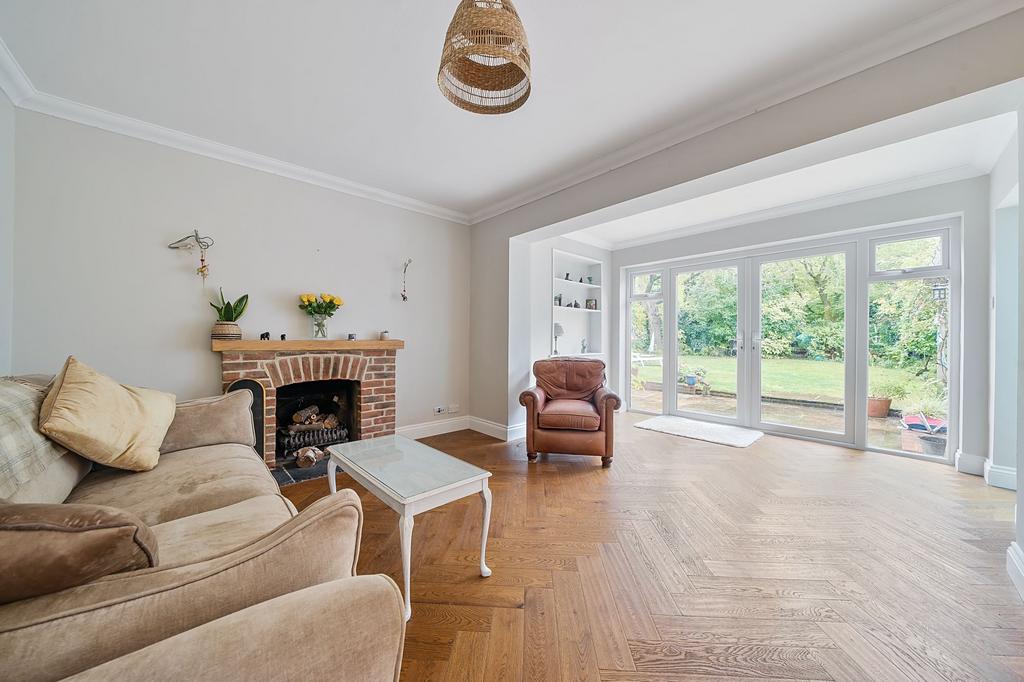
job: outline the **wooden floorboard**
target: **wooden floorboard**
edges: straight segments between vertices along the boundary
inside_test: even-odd
[[[603,470],[597,458],[550,455],[528,464],[522,442],[506,444],[468,430],[423,441],[492,472],[493,507],[487,558],[494,575],[479,577],[480,500],[473,496],[417,517],[413,540],[413,617],[407,628],[402,680],[587,680],[664,682],[670,680],[1024,680],[1024,608],[1005,571],[1005,551],[1013,536],[1013,494],[941,465],[768,436],[746,449],[736,449],[632,428],[638,416],[619,415],[614,467]],[[355,488],[363,501],[365,520],[358,572],[402,576],[396,515],[342,474],[338,486]],[[292,485],[283,492],[301,509],[328,492],[324,479]]]

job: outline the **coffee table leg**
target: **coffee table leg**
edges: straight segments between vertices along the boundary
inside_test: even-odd
[[[329,489],[331,494],[337,494],[337,487],[336,474],[339,467],[334,460],[333,457],[329,457],[328,470],[327,469]]]
[[[410,584],[411,562],[411,541],[414,522],[414,517],[410,512],[402,515],[399,521],[399,525],[401,540],[401,549],[403,572],[404,589],[405,611],[405,620],[408,621],[411,617],[411,597]]]
[[[480,572],[481,576],[486,577],[490,576],[492,572],[486,564],[486,549],[492,501],[492,496],[486,480],[484,480],[480,494],[483,501],[482,533],[480,559]]]

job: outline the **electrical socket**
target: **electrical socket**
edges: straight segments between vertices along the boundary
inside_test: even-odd
[[[460,406],[457,404],[453,404],[448,406],[447,411],[450,414],[457,414],[460,410]]]
[[[447,409],[443,406],[436,406],[434,409],[434,414],[445,414]]]

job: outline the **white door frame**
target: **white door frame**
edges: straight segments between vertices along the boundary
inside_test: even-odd
[[[856,317],[858,295],[856,289],[857,258],[855,240],[762,255],[750,259],[750,317],[747,327],[751,332],[749,343],[750,354],[749,391],[750,398],[747,423],[763,430],[851,444],[854,443],[858,401],[856,393],[857,369],[860,359],[856,343],[857,324]],[[762,355],[761,350],[761,266],[766,263],[778,262],[821,255],[844,255],[844,429],[841,433],[764,421],[761,414],[762,397],[761,390]]]
[[[669,287],[667,299],[671,313],[671,342],[666,344],[668,375],[672,387],[666,403],[666,413],[720,423],[745,425],[749,409],[748,403],[751,399],[746,380],[749,356],[746,350],[748,343],[747,325],[748,315],[748,259],[742,258],[733,259],[696,262],[670,268],[668,281]],[[714,270],[734,267],[737,272],[737,324],[736,345],[737,377],[737,411],[735,417],[679,409],[677,380],[679,376],[678,309],[678,275],[690,272]]]

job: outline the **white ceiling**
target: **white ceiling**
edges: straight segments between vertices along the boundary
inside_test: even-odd
[[[687,200],[676,204],[601,224],[566,236],[605,248],[616,249],[833,206],[987,174],[992,170],[1017,128],[1016,114],[1009,113],[932,133]]]
[[[534,80],[531,101],[512,115],[488,117],[460,111],[441,96],[435,82],[441,43],[456,0],[306,0],[297,3],[245,0],[0,0],[0,36],[36,91],[156,125],[450,210],[474,220],[505,210],[677,141],[701,128],[722,123],[1024,6],[1016,0],[733,0],[671,0],[562,2],[518,0],[530,41]],[[53,99],[46,111],[67,111],[67,103]]]

